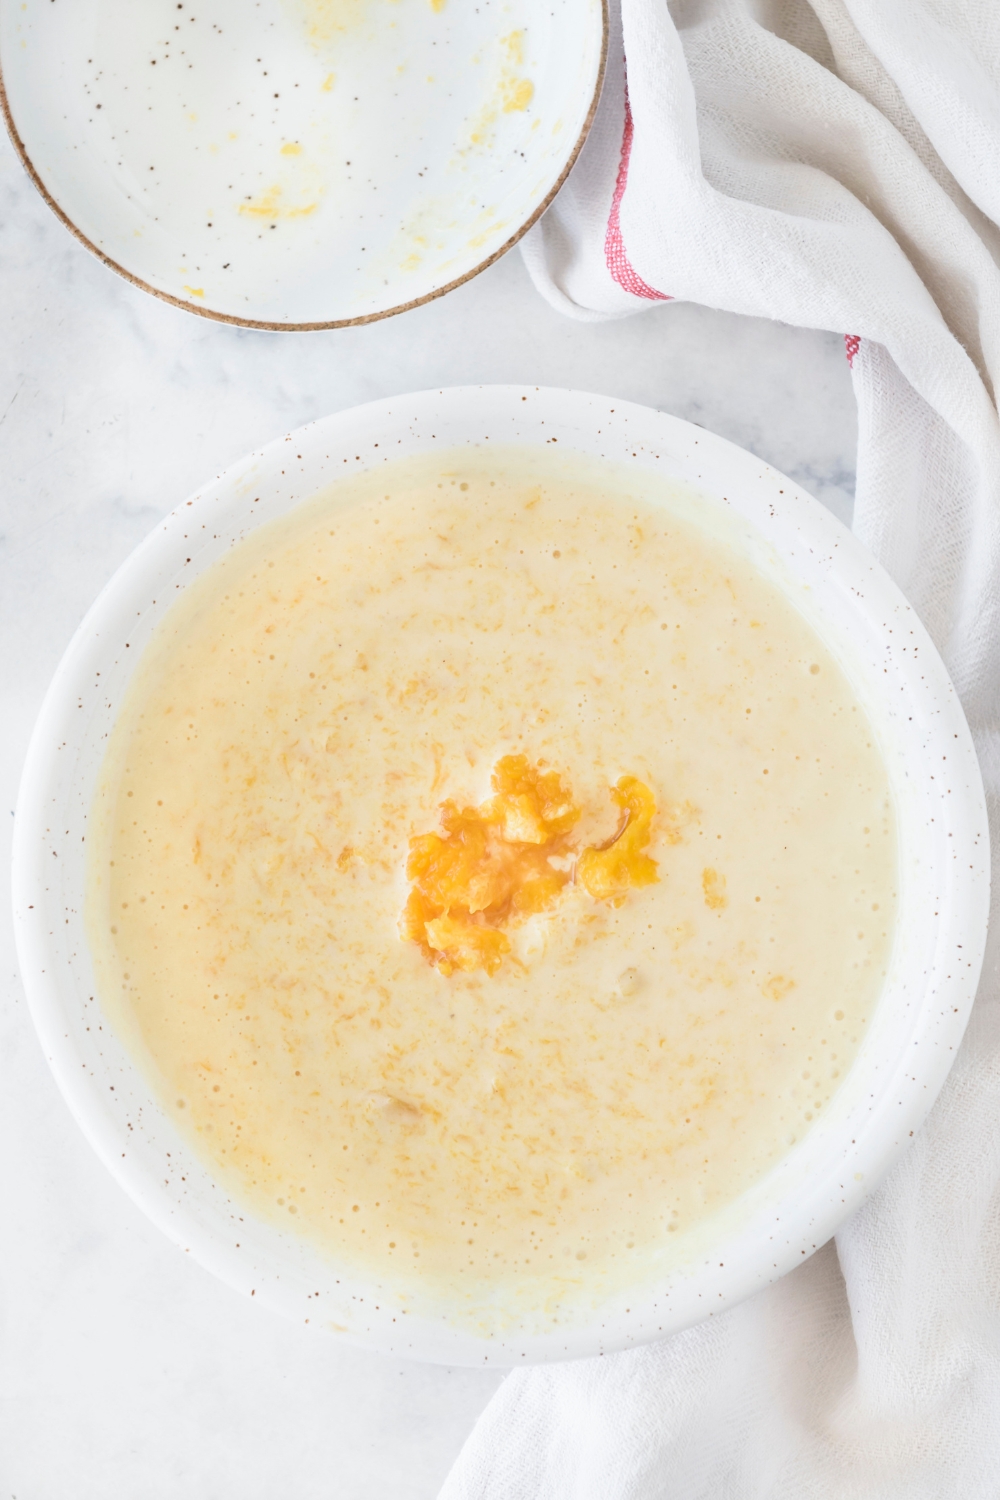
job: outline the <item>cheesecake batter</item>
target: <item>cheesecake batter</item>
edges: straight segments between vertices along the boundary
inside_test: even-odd
[[[177,1125],[236,1199],[412,1301],[484,1306],[515,1294],[519,1308],[558,1309],[595,1288],[640,1277],[651,1256],[738,1196],[800,1140],[845,1076],[885,979],[895,916],[896,841],[888,778],[869,723],[841,669],[787,596],[728,538],[660,480],[503,448],[407,460],[342,484],[254,534],[187,589],[144,656],[110,743],[91,822],[89,931],[106,1009],[143,1062]]]

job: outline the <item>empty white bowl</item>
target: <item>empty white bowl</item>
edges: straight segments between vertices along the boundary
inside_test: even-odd
[[[487,387],[402,396],[329,417],[270,445],[209,484],[162,521],[109,583],[76,634],[49,691],[30,748],[16,819],[14,889],[20,963],[35,1021],[56,1078],[83,1130],[124,1189],[178,1244],[236,1288],[289,1314],[383,1351],[452,1363],[506,1365],[620,1349],[686,1326],[777,1278],[822,1244],[871,1191],[922,1120],[953,1061],[975,995],[985,940],[989,893],[988,824],[980,773],[960,704],[930,640],[898,589],[858,542],[824,508],[758,459],[694,425],[627,403],[569,391]],[[900,844],[899,924],[888,979],[849,1077],[807,1134],[772,1172],[689,1241],[681,1261],[655,1286],[638,1287],[553,1331],[529,1334],[514,1321],[507,1333],[486,1339],[451,1319],[408,1315],[385,1287],[346,1274],[292,1233],[258,1222],[218,1186],[189,1148],[101,1014],[82,919],[87,819],[107,739],[139,655],[178,593],[252,529],[292,508],[344,473],[377,468],[397,457],[470,445],[545,447],[555,441],[560,451],[601,457],[679,480],[726,507],[757,564],[792,598],[842,664],[879,738],[893,791]]]
[[[607,0],[477,0],[237,0],[76,0],[68,7],[45,0],[0,0],[0,97],[13,141],[37,186],[66,224],[108,264],[147,290],[209,317],[268,328],[317,328],[367,321],[440,295],[501,255],[545,210],[576,158],[596,108],[607,51]]]

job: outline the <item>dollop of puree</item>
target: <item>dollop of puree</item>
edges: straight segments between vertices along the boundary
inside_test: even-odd
[[[413,885],[399,922],[402,938],[418,943],[427,960],[446,976],[457,970],[495,973],[512,947],[506,931],[513,925],[553,907],[566,885],[575,882],[595,900],[621,906],[631,888],[658,883],[657,862],[643,852],[651,841],[656,802],[650,789],[633,776],[622,776],[609,792],[620,813],[618,829],[603,843],[578,851],[571,836],[582,812],[557,771],[530,764],[524,755],[507,755],[497,762],[490,780],[495,795],[476,807],[459,808],[451,799],[441,804],[441,833],[427,833],[410,838],[406,874]]]

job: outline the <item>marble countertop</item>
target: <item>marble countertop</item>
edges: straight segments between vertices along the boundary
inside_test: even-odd
[[[462,383],[509,382],[572,386],[649,404],[702,424],[766,458],[849,519],[856,435],[854,403],[841,339],[679,304],[655,306],[619,323],[565,321],[536,295],[517,251],[447,297],[388,321],[336,332],[278,334],[235,329],[199,319],[131,288],[80,247],[41,202],[4,140],[0,148],[0,768],[4,848],[0,878],[7,893],[10,839],[19,775],[34,717],[64,648],[96,593],[159,517],[211,474],[279,434],[329,412],[402,391]],[[0,906],[0,1326],[0,1496],[23,1500],[268,1500],[281,1495],[303,1500],[431,1500],[499,1377],[489,1372],[421,1366],[352,1350],[247,1303],[163,1240],[107,1175],[67,1114],[36,1042],[19,980],[5,893]]]

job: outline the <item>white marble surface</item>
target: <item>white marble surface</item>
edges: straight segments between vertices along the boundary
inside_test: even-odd
[[[405,390],[470,382],[525,382],[579,387],[659,406],[730,437],[778,465],[845,517],[849,514],[855,439],[854,405],[841,339],[678,305],[657,306],[619,324],[565,322],[536,296],[516,252],[451,296],[388,322],[333,333],[273,334],[240,331],[199,320],[131,289],[76,244],[36,196],[5,142],[0,147],[0,699],[4,888],[18,777],[33,720],[50,677],[77,623],[106,579],[161,515],[210,474],[280,433],[330,411]],[[35,1041],[17,972],[5,893],[0,910],[0,1500],[277,1500],[382,1500],[433,1498],[465,1435],[496,1385],[496,1375],[394,1362],[331,1343],[244,1301],[180,1254],[143,1219],[92,1155],[64,1108]]]

